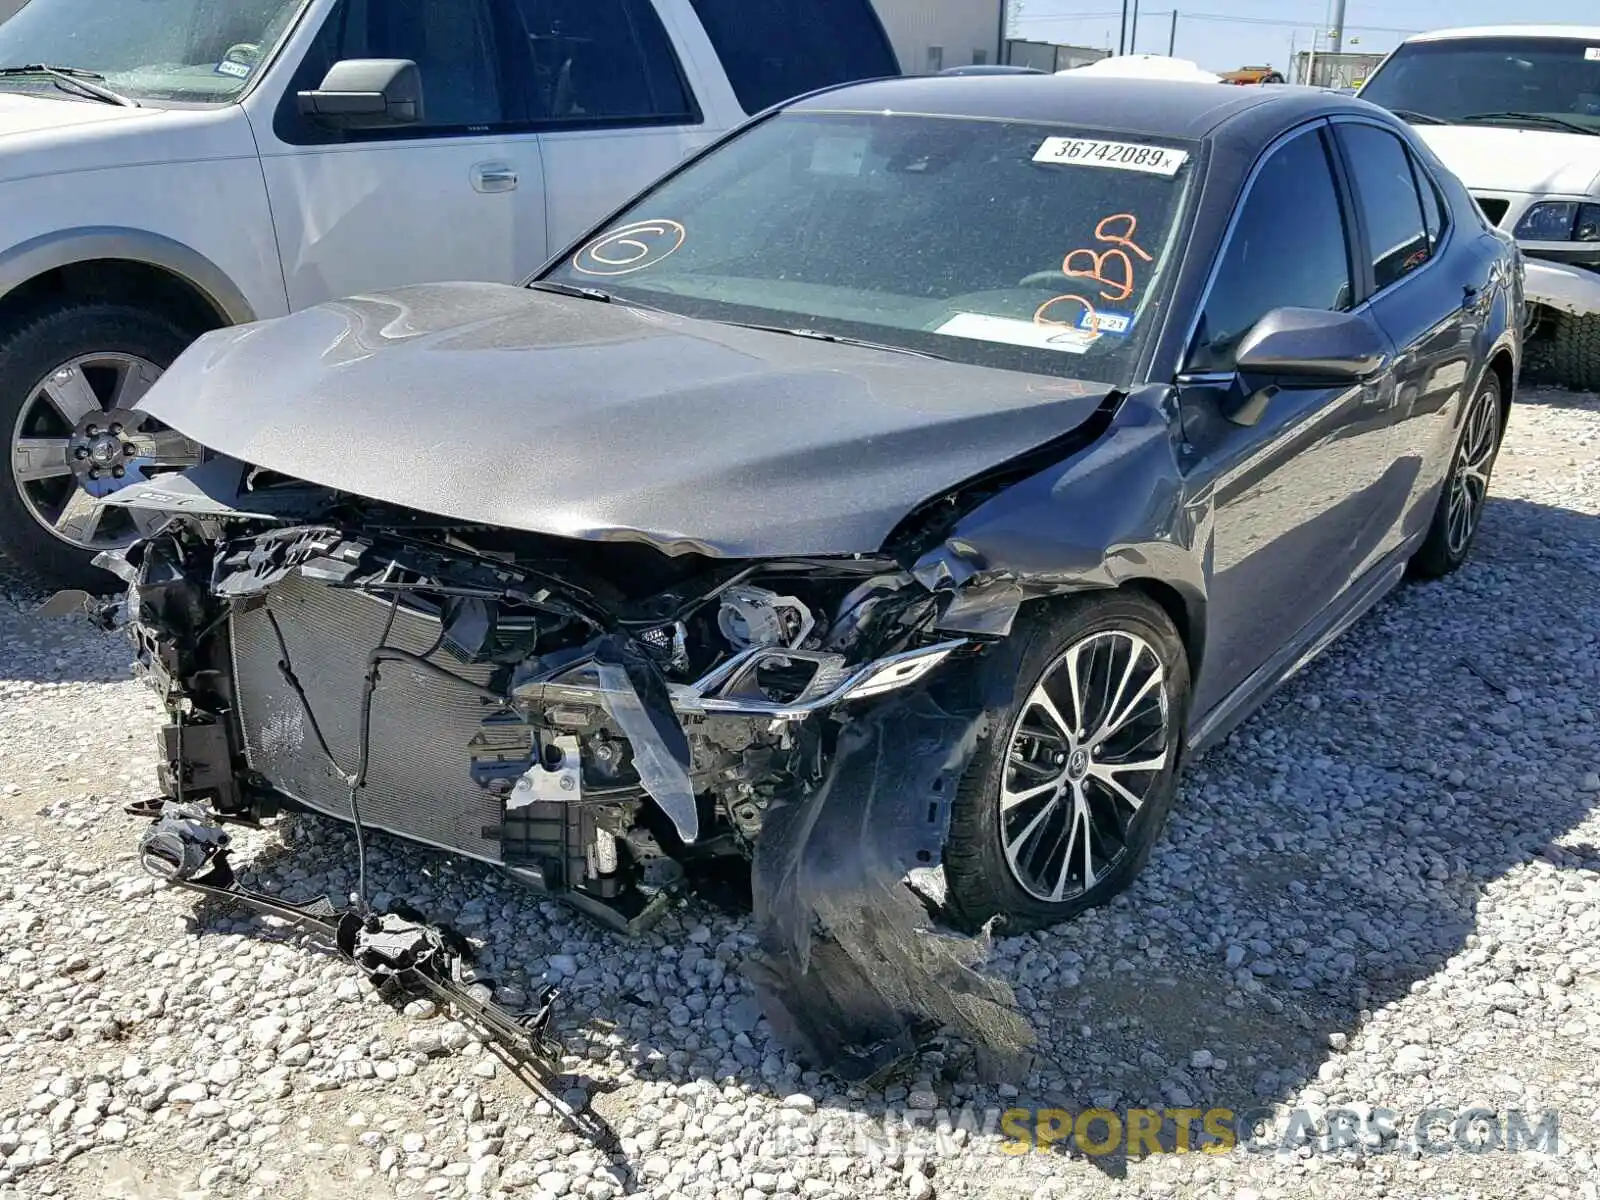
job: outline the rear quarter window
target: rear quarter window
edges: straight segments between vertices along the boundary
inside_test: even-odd
[[[692,0],[693,7],[720,58],[739,103],[747,113],[754,114],[799,95],[836,84],[900,74],[899,65],[869,0]]]

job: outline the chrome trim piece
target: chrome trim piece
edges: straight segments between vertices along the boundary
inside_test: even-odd
[[[897,654],[860,666],[847,674],[843,656],[773,647],[752,647],[726,662],[692,685],[675,685],[669,689],[675,711],[693,715],[743,716],[795,722],[842,703],[883,695],[918,682],[955,652],[969,644],[968,639],[958,639]],[[728,690],[749,679],[764,662],[815,662],[818,671],[811,684],[794,700],[785,702],[726,695]]]

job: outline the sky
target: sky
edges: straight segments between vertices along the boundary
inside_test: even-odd
[[[1248,65],[1271,65],[1287,72],[1291,49],[1306,50],[1316,35],[1318,51],[1325,49],[1332,0],[1141,0],[1136,48],[1141,52],[1167,54],[1172,11],[1178,11],[1175,54],[1218,72]],[[1594,0],[1531,0],[1514,8],[1499,0],[1346,0],[1345,50],[1360,52],[1386,52],[1411,33],[1446,27],[1511,23],[1600,24],[1600,13]],[[1117,49],[1121,0],[1011,0],[1014,9],[1021,5],[1015,26],[1019,36],[1037,40]]]

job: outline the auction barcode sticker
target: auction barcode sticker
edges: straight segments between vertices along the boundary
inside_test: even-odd
[[[1081,138],[1053,137],[1045,140],[1034,156],[1034,162],[1098,167],[1145,172],[1173,177],[1189,158],[1188,151],[1166,147]]]

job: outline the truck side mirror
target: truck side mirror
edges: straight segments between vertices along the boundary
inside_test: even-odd
[[[373,130],[413,124],[422,120],[424,112],[422,84],[419,69],[414,61],[393,59],[351,59],[334,63],[318,89],[297,93],[298,106],[301,113],[329,127],[346,130]]]

